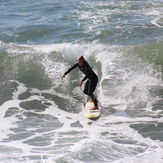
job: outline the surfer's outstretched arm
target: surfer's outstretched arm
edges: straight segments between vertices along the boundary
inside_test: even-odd
[[[78,63],[75,64],[66,71],[61,77],[62,80],[69,72],[70,72],[77,67],[78,67]]]

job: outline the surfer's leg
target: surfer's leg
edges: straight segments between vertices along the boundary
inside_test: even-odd
[[[96,96],[94,94],[90,94],[92,95],[89,95],[93,101],[94,102],[94,106],[97,107],[98,107],[97,100]]]
[[[98,82],[98,78],[96,78],[93,80],[92,81],[90,85],[90,94],[92,99],[94,103],[94,105],[95,107],[91,109],[98,109],[97,99],[95,95],[93,93],[95,90]]]
[[[90,82],[91,81],[87,80],[84,88],[84,93],[87,95],[89,95],[89,88]]]
[[[98,108],[97,99],[95,95],[93,93],[96,88],[98,82],[98,78],[96,79],[89,81],[91,80],[87,80],[87,81],[84,88],[84,93],[89,96],[90,96],[90,97],[94,103],[94,105],[95,107],[91,109],[97,109]]]
[[[93,92],[95,88],[93,87],[91,86],[93,86],[91,81],[89,80],[87,80],[87,81],[84,88],[84,93],[89,96],[90,96],[92,100],[95,104],[96,107],[97,105],[97,103],[95,99],[96,99],[95,94],[94,96]]]

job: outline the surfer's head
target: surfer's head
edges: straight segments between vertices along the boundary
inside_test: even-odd
[[[79,56],[77,59],[79,66],[82,66],[84,64],[85,60],[86,59],[82,56]]]

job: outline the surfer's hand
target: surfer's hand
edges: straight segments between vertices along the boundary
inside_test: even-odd
[[[61,76],[62,81],[63,80],[65,76],[65,74]]]
[[[79,86],[81,87],[83,82],[81,81],[80,80]]]

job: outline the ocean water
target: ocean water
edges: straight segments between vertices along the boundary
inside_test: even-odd
[[[163,70],[163,0],[58,0],[34,0],[19,1],[13,0],[0,0],[0,95],[0,163],[141,163],[163,163],[163,78],[162,74]],[[61,76],[70,66],[74,64],[80,55],[84,56],[98,75],[99,77],[99,82],[95,93],[102,104],[104,108],[101,116],[97,121],[92,121],[86,118],[83,113],[84,106],[88,99],[82,92],[83,88],[78,88],[79,81],[83,78],[83,74],[76,69],[72,72],[62,81]]]

